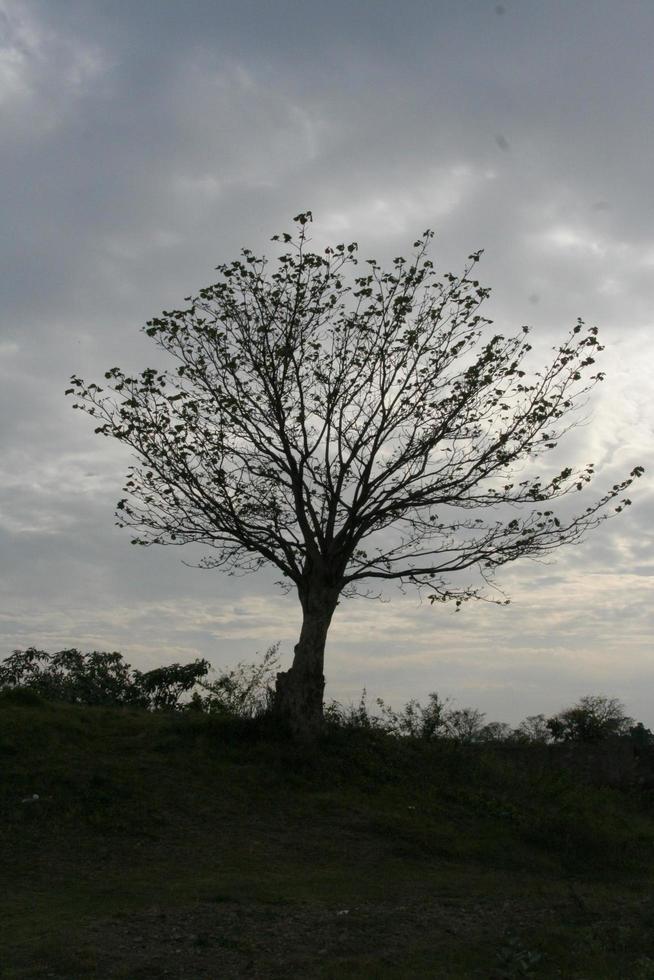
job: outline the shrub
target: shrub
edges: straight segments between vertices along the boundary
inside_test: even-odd
[[[52,654],[31,647],[24,651],[16,650],[0,664],[0,688],[25,688],[48,700],[95,705],[142,703],[142,695],[134,685],[129,665],[124,662],[120,653],[96,652],[84,654],[73,648]]]
[[[209,663],[202,659],[187,665],[174,664],[147,672],[133,671],[118,652],[102,652],[82,653],[75,648],[52,654],[31,647],[24,651],[16,650],[0,664],[0,689],[4,691],[24,691],[48,700],[77,704],[110,706],[119,705],[141,706],[150,710],[180,708],[179,699],[182,693],[189,691],[201,676],[205,676],[209,669]]]
[[[182,694],[192,689],[196,683],[201,683],[199,679],[207,674],[210,668],[208,661],[204,660],[197,660],[185,665],[174,664],[152,670],[145,673],[134,670],[134,687],[147,698],[147,707],[153,710],[175,710],[181,707],[179,700]]]
[[[8,687],[0,690],[0,704],[14,705],[26,707],[39,707],[45,704],[43,697],[34,691],[27,688],[18,687],[14,688]]]
[[[207,713],[228,715],[241,718],[254,718],[268,713],[271,707],[275,676],[279,667],[279,641],[267,650],[260,663],[248,663],[241,661],[233,668],[222,671],[217,680],[209,683],[198,680],[198,686],[209,693],[203,696],[198,692],[194,692],[187,706],[189,710],[200,710]]]
[[[113,706],[136,706],[152,710],[196,710],[246,719],[257,717],[267,712],[271,704],[272,686],[279,661],[279,642],[268,649],[260,663],[249,664],[241,662],[234,667],[220,672],[217,681],[203,682],[211,668],[208,661],[200,659],[184,665],[176,663],[144,672],[131,668],[118,652],[102,652],[82,653],[74,648],[53,654],[31,647],[26,650],[16,650],[0,664],[0,692],[5,698],[10,694],[21,703],[34,698],[77,704]],[[189,701],[183,702],[180,698],[197,686],[208,693],[193,692]]]
[[[347,729],[372,730],[384,732],[391,735],[417,738],[429,740],[444,735],[446,728],[446,702],[442,702],[436,693],[430,693],[427,706],[423,707],[416,699],[409,700],[401,711],[396,711],[378,697],[375,702],[379,710],[377,714],[371,713],[367,701],[367,693],[364,687],[359,703],[345,707],[336,701],[330,702],[325,708],[325,717],[330,725]]]
[[[377,714],[371,713],[367,701],[367,693],[364,688],[358,704],[346,707],[335,701],[326,706],[325,713],[328,723],[339,728],[380,731],[398,737],[410,737],[424,740],[445,739],[463,744],[507,740],[512,734],[511,726],[498,722],[484,723],[485,715],[476,709],[469,708],[457,709],[449,708],[447,699],[443,701],[437,693],[431,692],[426,706],[421,705],[417,699],[412,699],[399,711],[392,708],[379,697],[375,702],[379,710]]]
[[[329,727],[350,730],[387,730],[382,718],[370,712],[367,701],[367,692],[364,687],[358,705],[351,704],[346,707],[334,700],[325,705],[324,712],[325,719]],[[376,702],[380,704],[380,699]]]

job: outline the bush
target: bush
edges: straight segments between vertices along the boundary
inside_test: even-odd
[[[179,697],[191,689],[201,676],[205,676],[209,669],[209,662],[200,659],[186,665],[174,664],[147,672],[133,671],[118,652],[102,652],[82,653],[75,648],[52,654],[31,647],[24,651],[16,650],[0,664],[0,689],[4,692],[22,692],[22,704],[27,693],[47,700],[95,706],[137,706],[152,710],[180,708]]]
[[[198,686],[209,693],[203,697],[199,692],[194,692],[188,705],[188,710],[200,710],[207,713],[227,715],[242,718],[254,718],[269,713],[271,707],[275,678],[279,665],[279,641],[267,650],[260,663],[248,663],[241,661],[233,668],[221,672],[218,680],[209,683],[198,680]]]
[[[380,731],[391,735],[417,738],[429,740],[444,735],[446,728],[446,702],[442,702],[437,693],[430,693],[428,703],[425,708],[415,699],[409,701],[401,711],[395,711],[379,697],[375,702],[379,710],[378,714],[371,713],[367,701],[367,693],[364,687],[359,704],[345,707],[336,701],[330,702],[325,708],[325,716],[329,726],[347,729],[370,730]]]
[[[485,714],[474,708],[453,709],[434,692],[430,693],[427,705],[423,706],[415,699],[411,700],[399,711],[393,709],[380,698],[375,701],[380,713],[372,714],[368,706],[365,688],[358,704],[345,707],[334,700],[325,707],[325,716],[330,726],[351,729],[380,731],[398,737],[409,737],[424,740],[445,739],[462,744],[505,741],[511,738],[513,734],[511,727],[504,723],[496,722],[484,723]]]
[[[8,687],[0,690],[0,705],[4,704],[27,707],[39,707],[45,705],[45,700],[38,694],[34,691],[27,688],[10,688]]]
[[[151,710],[173,710],[183,708],[179,701],[181,695],[192,689],[196,683],[201,683],[199,679],[207,674],[210,668],[208,661],[204,660],[197,660],[185,665],[176,664],[154,669],[145,673],[134,670],[134,687],[147,702],[147,707]]]
[[[22,688],[30,690],[47,700],[51,700],[92,705],[105,705],[143,703],[143,694],[135,687],[128,663],[124,663],[120,653],[96,652],[84,654],[75,649],[70,649],[51,654],[31,647],[24,651],[16,650],[0,664],[0,688]]]
[[[118,652],[102,652],[82,653],[74,648],[53,654],[31,647],[26,650],[16,650],[0,664],[0,694],[14,703],[35,703],[34,699],[89,705],[142,707],[148,710],[192,710],[244,719],[252,719],[268,712],[271,704],[274,676],[279,666],[278,643],[269,648],[260,663],[249,664],[241,662],[234,668],[220,672],[217,681],[203,682],[211,668],[207,660],[199,659],[184,665],[176,663],[144,672],[131,668]],[[181,697],[197,686],[208,693],[193,692],[188,702],[182,702]]]

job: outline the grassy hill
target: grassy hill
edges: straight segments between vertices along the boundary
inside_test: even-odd
[[[491,746],[419,742],[372,732],[334,731],[317,747],[299,747],[273,738],[262,723],[229,722],[201,714],[68,706],[9,698],[0,700],[0,977],[15,980],[31,978],[183,978],[214,980],[233,978],[485,978],[529,977],[640,980],[654,977],[654,806],[641,794],[585,785],[525,749],[514,753]]]

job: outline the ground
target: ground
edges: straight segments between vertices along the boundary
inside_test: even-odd
[[[162,977],[213,980],[234,978],[372,980],[540,977],[570,980],[652,980],[654,976],[654,816],[649,802],[615,790],[580,787],[566,774],[519,767],[493,754],[340,735],[319,749],[297,748],[205,720],[58,706],[45,708],[0,707],[1,809],[0,854],[0,977],[7,980],[133,980]]]

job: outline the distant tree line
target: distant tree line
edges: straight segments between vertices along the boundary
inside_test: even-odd
[[[258,663],[239,662],[234,668],[220,670],[215,681],[206,681],[211,667],[203,658],[184,665],[176,663],[144,672],[131,668],[119,652],[81,652],[73,648],[50,654],[32,647],[15,651],[0,663],[0,702],[36,702],[40,699],[81,705],[134,707],[148,710],[196,711],[239,718],[255,718],[270,713],[276,675],[279,665],[279,643],[272,645]],[[628,716],[620,700],[602,695],[585,695],[574,705],[548,718],[543,713],[526,717],[516,728],[502,722],[485,722],[485,714],[474,708],[455,708],[436,693],[430,693],[426,706],[413,698],[400,710],[395,710],[378,697],[376,711],[370,710],[365,689],[358,704],[345,707],[334,700],[325,706],[326,721],[337,727],[383,731],[392,735],[425,739],[445,738],[466,744],[492,742],[537,743],[596,743],[614,737],[628,738],[638,747],[654,746],[654,734],[641,723]]]

